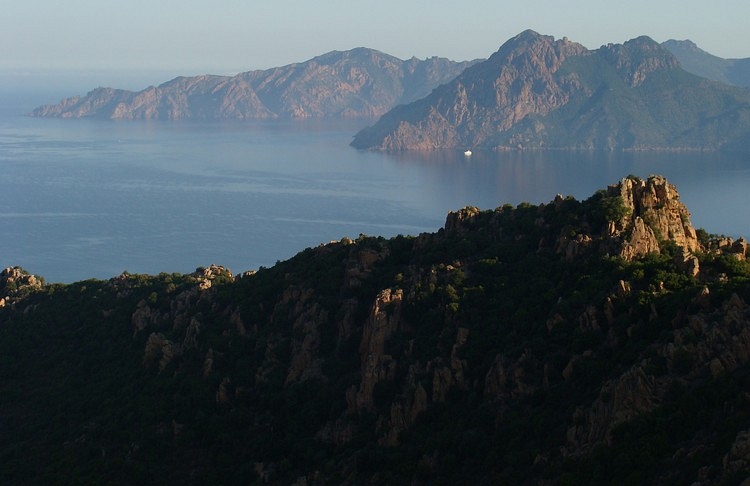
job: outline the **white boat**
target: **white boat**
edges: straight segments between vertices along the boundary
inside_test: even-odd
[[[472,151],[470,150],[466,150],[464,153],[465,156],[468,157],[472,155]]]

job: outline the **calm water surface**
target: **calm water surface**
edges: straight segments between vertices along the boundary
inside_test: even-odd
[[[362,122],[259,122],[237,123],[109,122],[85,120],[34,119],[22,115],[35,106],[7,97],[0,101],[0,266],[19,265],[51,281],[69,282],[89,278],[109,278],[125,270],[135,273],[188,272],[201,265],[222,264],[237,272],[275,264],[305,248],[345,236],[415,234],[441,228],[447,212],[469,205],[492,209],[505,203],[548,202],[558,193],[582,199],[631,173],[643,177],[657,172],[676,184],[698,227],[733,236],[750,235],[750,156],[733,154],[499,153],[477,151],[468,159],[459,151],[390,154],[358,151],[347,146],[353,134],[363,126]]]

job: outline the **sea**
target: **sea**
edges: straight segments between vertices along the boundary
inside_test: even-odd
[[[489,210],[506,204],[547,203],[558,194],[584,199],[631,174],[642,178],[659,173],[675,185],[692,215],[693,224],[711,233],[735,237],[750,236],[750,154],[730,153],[598,152],[500,152],[475,149],[469,158],[460,150],[386,152],[357,150],[348,146],[354,134],[373,120],[339,121],[265,121],[221,122],[117,121],[33,118],[27,115],[37,105],[58,102],[36,93],[0,93],[0,267],[19,266],[52,282],[67,283],[89,279],[107,279],[123,273],[186,273],[213,263],[230,268],[235,273],[271,266],[305,249],[346,237],[412,235],[439,230],[448,212],[470,205]]]

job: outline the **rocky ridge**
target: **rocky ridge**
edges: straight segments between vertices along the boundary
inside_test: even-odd
[[[435,87],[452,79],[473,62],[456,62],[436,57],[421,60],[414,58],[404,61],[372,49],[359,48],[348,51],[334,51],[303,62],[265,70],[250,71],[231,76],[208,75],[176,78],[156,87],[152,86],[138,92],[109,88],[98,88],[85,95],[68,98],[57,104],[38,107],[32,111],[32,116],[71,118],[91,117],[120,120],[147,119],[176,120],[190,119],[203,120],[222,120],[332,118],[367,118],[379,116],[398,104],[412,101],[426,95]]]
[[[642,179],[630,176],[582,201],[560,195],[547,204],[508,206],[487,210],[469,207],[450,213],[442,230],[413,237],[346,239],[306,250],[275,267],[237,276],[216,264],[187,275],[148,276],[124,274],[104,282],[89,281],[67,286],[47,286],[16,268],[3,273],[4,282],[23,282],[30,290],[0,310],[0,415],[6,440],[0,452],[13,459],[0,472],[4,481],[50,469],[36,462],[29,468],[9,450],[48,450],[50,462],[72,460],[99,483],[115,477],[130,485],[163,479],[284,484],[448,482],[552,484],[606,482],[627,476],[641,484],[730,484],[750,473],[747,443],[750,419],[746,384],[750,369],[750,275],[746,241],[708,236],[696,231],[675,187],[660,175]],[[50,382],[65,383],[52,401],[24,396],[23,390],[57,390]],[[56,410],[71,410],[62,430]],[[41,434],[22,426],[31,422]]]

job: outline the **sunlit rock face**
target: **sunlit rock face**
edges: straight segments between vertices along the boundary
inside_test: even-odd
[[[620,255],[628,259],[659,251],[659,240],[668,240],[691,252],[700,248],[695,228],[691,224],[689,211],[681,201],[677,189],[662,176],[652,176],[647,179],[624,178],[619,184],[607,188],[610,195],[619,195],[624,206],[628,209],[627,214],[617,221],[609,222],[609,237],[624,236]]]

